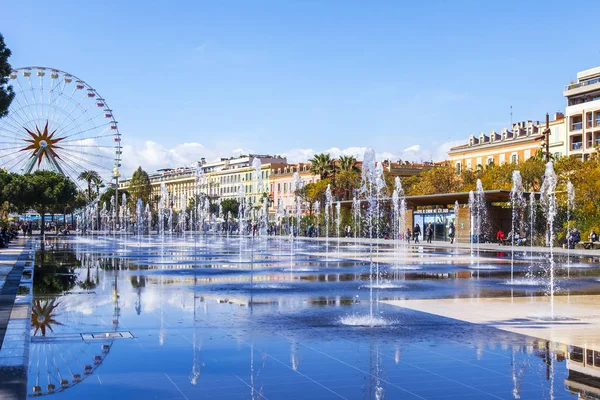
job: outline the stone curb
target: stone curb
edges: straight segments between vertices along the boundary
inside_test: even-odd
[[[26,399],[27,387],[27,374],[29,359],[30,331],[31,308],[33,297],[33,281],[35,248],[33,240],[29,239],[24,245],[23,249],[13,267],[11,274],[19,274],[20,281],[9,318],[4,338],[0,348],[0,399]]]

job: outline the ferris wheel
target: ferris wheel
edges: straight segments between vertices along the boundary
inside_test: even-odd
[[[121,143],[121,135],[111,109],[95,89],[85,82],[73,75],[57,69],[36,66],[16,69],[9,74],[9,84],[13,86],[15,96],[9,109],[8,115],[0,120],[0,167],[12,172],[30,173],[38,169],[53,170],[70,178],[82,188],[83,183],[78,180],[80,173],[89,170],[96,171],[105,183],[111,182],[114,178],[118,178],[122,152]]]

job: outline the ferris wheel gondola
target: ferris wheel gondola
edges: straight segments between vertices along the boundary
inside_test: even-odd
[[[36,66],[15,69],[9,75],[9,83],[15,92],[15,97],[9,109],[8,115],[0,121],[0,167],[12,172],[30,173],[38,169],[54,170],[70,178],[83,189],[84,182],[78,180],[79,175],[85,170],[95,170],[107,184],[119,176],[118,169],[121,163],[122,150],[121,143],[121,134],[111,108],[95,88],[73,75],[57,69]]]

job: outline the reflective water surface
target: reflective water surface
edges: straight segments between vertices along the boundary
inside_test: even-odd
[[[304,399],[527,399],[600,398],[600,353],[378,303],[378,299],[520,296],[544,296],[547,290],[546,255],[520,251],[515,255],[511,282],[511,251],[483,252],[475,262],[467,251],[447,248],[402,248],[390,245],[372,250],[381,275],[370,280],[369,270],[372,253],[366,245],[346,244],[339,246],[320,242],[241,238],[175,236],[164,238],[75,237],[60,240],[36,256],[28,386],[30,395],[61,398]],[[598,260],[571,258],[567,269],[566,260],[558,259],[558,294],[600,294]],[[371,294],[374,313],[385,322],[384,326],[366,327],[357,322],[369,314]]]

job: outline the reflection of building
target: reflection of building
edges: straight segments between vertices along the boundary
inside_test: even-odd
[[[523,162],[536,154],[541,147],[542,139],[545,128],[545,123],[527,121],[515,123],[510,129],[505,128],[500,132],[493,131],[488,134],[471,135],[468,143],[451,148],[448,153],[451,164],[459,172],[463,170],[476,170],[490,164],[501,165],[508,163],[518,163]],[[566,141],[565,119],[563,114],[557,113],[549,124],[550,132],[550,152],[559,157],[567,154],[565,145]]]
[[[600,352],[575,346],[570,349],[567,362],[568,376],[565,382],[565,386],[573,393],[577,393],[580,399],[600,399]]]
[[[583,158],[588,158],[590,153],[594,152],[596,146],[600,144],[600,66],[577,73],[577,82],[573,82],[565,87],[563,94],[567,98],[566,117],[567,121],[569,154],[574,155],[578,155]]]

